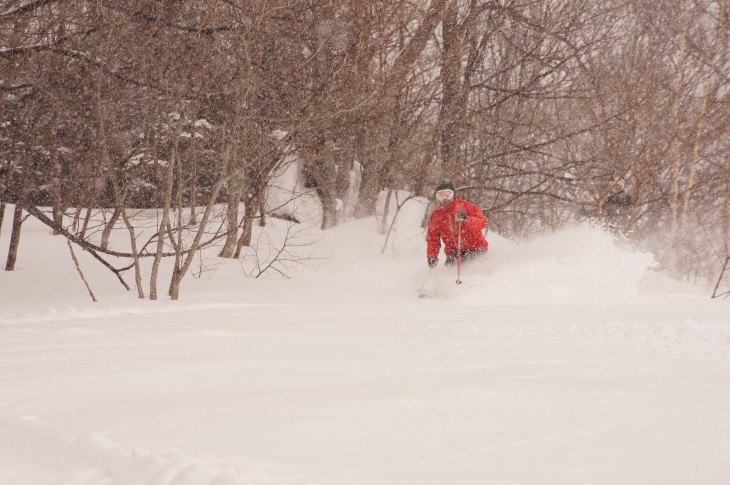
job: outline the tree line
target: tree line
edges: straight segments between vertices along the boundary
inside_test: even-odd
[[[15,204],[13,236],[6,268],[11,270],[25,210],[86,249],[109,254],[103,227],[95,240],[88,226],[91,208],[110,207],[108,226],[123,224],[130,232],[134,257],[177,258],[170,293],[175,297],[194,251],[211,239],[224,238],[222,257],[240,257],[241,248],[249,245],[255,218],[265,223],[264,199],[271,179],[293,156],[302,164],[302,173],[322,204],[324,230],[344,220],[340,202],[351,189],[353,169],[359,173],[353,217],[372,217],[380,191],[398,189],[429,197],[438,179],[453,178],[461,195],[477,203],[488,216],[492,228],[510,238],[522,238],[572,222],[583,213],[600,214],[613,186],[620,181],[632,195],[627,226],[632,238],[651,248],[670,271],[686,278],[714,278],[727,267],[730,250],[730,71],[729,6],[725,0],[674,0],[605,2],[600,0],[193,0],[172,2],[152,0],[11,0],[0,2],[0,222],[9,203]],[[136,248],[134,208],[162,208],[153,239]],[[225,206],[225,226],[211,228],[213,207]],[[64,214],[74,214],[74,226],[64,226]],[[192,233],[191,239],[182,239],[183,227]],[[39,207],[51,207],[50,218]]]

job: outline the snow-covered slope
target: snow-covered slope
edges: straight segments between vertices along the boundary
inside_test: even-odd
[[[711,301],[703,289],[673,282],[653,269],[653,258],[590,226],[574,227],[519,244],[489,233],[490,252],[484,261],[462,269],[463,285],[455,285],[455,268],[426,269],[421,221],[423,201],[408,201],[387,241],[375,219],[351,221],[324,233],[312,227],[298,235],[307,264],[286,270],[291,278],[245,278],[252,264],[203,256],[183,285],[180,302],[139,300],[78,248],[82,268],[100,303],[92,303],[71,261],[67,244],[30,219],[26,224],[16,271],[0,273],[0,485],[448,484],[679,484],[726,485],[730,466],[730,301]],[[282,241],[287,223],[271,218],[261,241]],[[0,254],[6,254],[9,232],[7,216],[0,238]],[[433,298],[416,297],[424,287]]]

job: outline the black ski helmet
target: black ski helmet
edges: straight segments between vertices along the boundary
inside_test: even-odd
[[[445,179],[441,181],[440,181],[436,187],[435,192],[442,190],[450,189],[451,190],[455,193],[456,192],[454,183],[449,179]]]

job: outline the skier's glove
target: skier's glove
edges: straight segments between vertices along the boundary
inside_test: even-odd
[[[428,266],[431,268],[433,268],[437,266],[438,260],[437,258],[429,258],[428,261]]]
[[[464,213],[460,212],[455,215],[455,220],[458,222],[466,222],[467,218],[467,217]]]

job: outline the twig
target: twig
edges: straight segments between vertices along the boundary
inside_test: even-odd
[[[70,240],[67,239],[67,243],[71,254],[72,259],[78,272],[90,295],[93,301],[94,302],[98,302],[91,288],[82,271],[78,260],[75,254]]]
[[[718,290],[723,279],[724,275],[726,271],[730,265],[730,255],[728,255],[723,263],[723,267],[718,278],[711,298],[718,298],[722,296],[726,296],[730,295],[730,290],[726,291],[722,293],[718,293]]]

